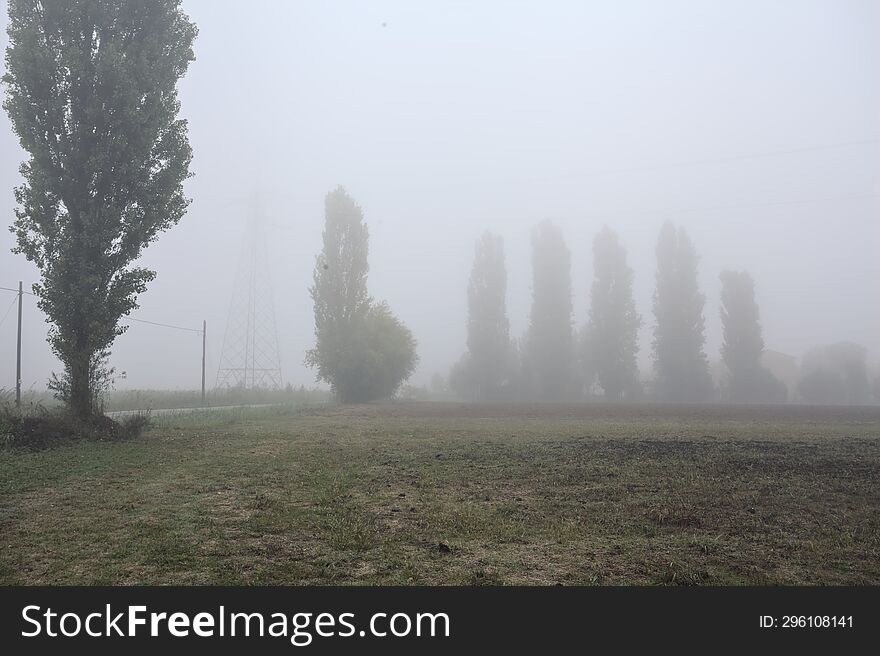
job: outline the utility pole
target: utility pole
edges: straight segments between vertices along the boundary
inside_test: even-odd
[[[201,381],[201,397],[202,405],[204,408],[206,397],[205,382],[206,360],[206,320],[203,320],[203,328],[202,333],[203,337],[202,350],[202,358]]]
[[[22,310],[22,306],[23,288],[22,281],[19,281],[18,292],[18,313],[17,336],[16,372],[16,407],[20,408],[21,402],[21,366]]]

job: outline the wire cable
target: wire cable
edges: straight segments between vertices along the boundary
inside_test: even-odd
[[[587,172],[587,175],[598,175],[655,170],[666,168],[686,167],[690,166],[775,157],[801,153],[844,148],[855,146],[874,144],[880,144],[880,139],[875,138],[838,143],[818,145],[756,153],[677,161],[650,165],[601,170]]]
[[[19,290],[16,288],[14,288],[0,287],[0,290],[9,291],[18,294]],[[27,295],[34,296],[36,295],[31,292],[27,291],[23,289],[21,293]]]
[[[796,205],[866,199],[880,198],[880,194],[870,193],[819,198],[761,202],[691,208],[685,208],[655,209],[625,212],[590,213],[586,218],[597,219],[608,217],[621,217],[663,214],[669,214],[673,215],[706,212],[711,212],[791,205]],[[563,223],[569,222],[577,219],[572,219]]]
[[[9,306],[7,310],[2,319],[0,319],[0,327],[3,327],[2,326],[9,314],[12,308],[15,304],[18,298],[14,298],[12,302]]]
[[[128,321],[152,325],[162,327],[197,333],[199,334],[203,333],[201,329],[193,329],[191,328],[167,324],[129,317],[125,317],[120,320],[123,321]]]

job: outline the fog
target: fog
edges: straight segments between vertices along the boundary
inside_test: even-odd
[[[314,343],[312,306],[307,289],[321,241],[324,195],[340,184],[360,203],[370,230],[370,293],[388,302],[417,338],[420,364],[411,382],[424,385],[436,371],[445,375],[465,349],[466,289],[475,240],[487,228],[503,236],[507,259],[510,333],[518,338],[527,328],[530,303],[530,240],[533,226],[547,218],[562,227],[571,254],[575,326],[587,321],[594,235],[606,224],[617,230],[635,274],[634,295],[641,317],[639,365],[649,376],[656,241],[662,223],[670,219],[687,230],[700,256],[699,282],[706,299],[706,353],[718,361],[721,340],[719,272],[725,268],[746,269],[754,276],[766,347],[797,356],[817,345],[849,339],[867,347],[874,376],[880,363],[880,4],[867,1],[696,2],[319,2],[190,0],[183,5],[199,29],[195,62],[179,86],[194,155],[187,216],[146,250],[141,262],[158,273],[132,317],[196,329],[207,320],[207,385],[213,386],[248,220],[261,207],[284,382],[312,385],[315,375],[303,365],[304,352]],[[113,345],[111,364],[127,375],[118,388],[198,388],[200,381],[201,335],[137,322]],[[46,321],[29,295],[24,302],[23,388],[42,389],[57,364],[46,342]],[[19,163],[25,158],[5,114],[0,114],[0,214],[11,222]],[[0,287],[38,281],[37,267],[11,252],[13,236],[0,232]],[[15,308],[0,325],[1,388],[15,386]],[[14,296],[1,292],[0,319]]]

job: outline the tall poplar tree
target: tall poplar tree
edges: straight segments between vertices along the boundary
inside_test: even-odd
[[[467,352],[461,362],[456,365],[454,380],[459,391],[478,399],[491,399],[500,397],[502,387],[510,373],[511,348],[506,304],[507,276],[505,265],[503,239],[499,236],[486,231],[476,242],[473,263],[468,286]]]
[[[317,257],[310,292],[314,307],[316,344],[306,355],[306,364],[317,370],[317,379],[327,382],[341,402],[365,402],[391,396],[412,373],[418,360],[416,353],[416,342],[408,328],[393,315],[387,304],[374,302],[367,290],[369,233],[361,209],[341,186],[326,195],[322,253]]]
[[[525,345],[524,368],[534,397],[545,400],[559,400],[567,398],[572,392],[574,354],[572,328],[572,311],[570,253],[560,228],[549,221],[544,221],[534,230],[532,238],[532,254],[533,282],[531,316]]]
[[[761,382],[765,375],[761,362],[764,345],[753,281],[748,272],[724,271],[720,275],[721,284],[721,316],[723,331],[723,341],[721,349],[722,359],[729,373],[730,397],[732,401],[761,401]]]
[[[591,306],[587,334],[589,338],[590,360],[607,400],[616,401],[636,394],[639,386],[636,358],[638,351],[638,331],[641,325],[641,318],[636,310],[632,293],[633,271],[627,264],[626,253],[615,232],[606,227],[596,237],[593,244],[594,280],[591,290]]]
[[[19,168],[25,182],[15,190],[14,250],[36,264],[42,276],[33,289],[50,322],[49,342],[66,370],[50,384],[75,415],[86,417],[96,412],[99,394],[109,372],[105,365],[111,343],[126,329],[118,321],[137,306],[137,297],[156,273],[133,265],[144,248],[184,215],[188,202],[182,191],[192,157],[185,120],[179,118],[177,83],[194,59],[192,45],[198,31],[182,11],[180,0],[129,1],[125,0],[70,0],[63,2],[9,0],[4,106],[28,159]]]
[[[654,358],[656,395],[660,401],[689,402],[708,400],[713,392],[713,386],[704,349],[705,337],[704,309],[705,299],[698,289],[697,276],[698,259],[693,243],[682,228],[677,229],[670,221],[662,227],[657,246],[657,267],[654,312],[656,322],[654,330]]]

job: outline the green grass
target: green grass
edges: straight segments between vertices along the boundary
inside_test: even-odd
[[[331,396],[328,391],[315,388],[295,387],[289,386],[278,390],[262,389],[221,388],[208,390],[203,404],[200,390],[162,390],[136,389],[108,390],[101,395],[100,406],[105,412],[146,412],[163,409],[184,409],[246,405],[311,405],[329,403]],[[25,412],[42,412],[61,408],[63,404],[46,389],[24,389],[22,393],[22,405]],[[15,397],[15,390],[0,387],[0,406],[12,407]]]
[[[454,404],[414,403],[379,406],[243,409],[157,419],[142,439],[114,444],[83,443],[40,452],[0,451],[0,583],[9,584],[741,584],[879,584],[880,576],[880,409],[853,409],[615,406],[469,406]]]
[[[201,394],[199,390],[114,390],[104,393],[103,406],[106,412],[123,411],[147,411],[157,409],[170,409],[197,408],[202,406]],[[254,404],[309,404],[324,403],[329,400],[329,392],[313,389],[287,387],[279,390],[226,388],[208,390],[204,405],[209,407]]]

